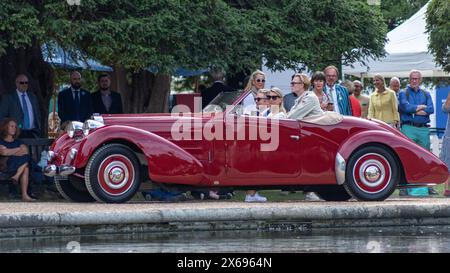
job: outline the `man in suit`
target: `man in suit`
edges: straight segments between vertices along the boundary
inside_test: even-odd
[[[41,134],[41,117],[38,100],[35,94],[29,92],[28,88],[29,84],[28,78],[25,74],[21,74],[16,77],[16,90],[9,93],[4,96],[1,101],[0,112],[0,119],[7,118],[14,118],[18,123],[21,133],[19,138],[38,138]]]
[[[94,113],[105,114],[121,114],[123,113],[121,96],[118,92],[112,91],[110,89],[111,82],[109,74],[104,73],[104,74],[99,75],[97,79],[99,87],[99,91],[92,93],[93,111]]]
[[[348,90],[344,87],[338,84],[337,85],[338,75],[338,69],[334,66],[329,66],[324,69],[324,71],[326,78],[326,84],[324,90],[331,99],[333,103],[334,107],[334,111],[342,115],[346,115],[350,116],[352,115],[351,102],[350,104],[349,94]]]
[[[77,71],[72,71],[70,77],[71,87],[61,91],[58,95],[58,114],[61,120],[61,124],[67,121],[78,121],[83,122],[88,119],[89,119],[93,112],[92,107],[92,100],[90,92],[81,88],[81,74]]]
[[[210,87],[204,90],[203,89],[201,93],[202,99],[202,108],[206,107],[216,96],[222,92],[230,92],[235,91],[234,89],[225,85],[224,80],[224,72],[219,69],[215,69],[211,71],[211,75],[214,81],[213,85]]]

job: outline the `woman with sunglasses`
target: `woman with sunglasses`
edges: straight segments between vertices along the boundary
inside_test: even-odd
[[[321,108],[318,97],[316,96],[314,92],[310,91],[306,91],[306,88],[302,88],[298,93],[298,97],[296,100],[294,105],[287,115],[288,119],[296,119],[301,120],[308,116],[314,115],[318,115],[323,114],[323,110]],[[295,83],[301,81],[303,77],[299,75],[293,77],[292,82]],[[308,89],[310,84],[309,80],[303,82]],[[322,80],[322,91],[325,82],[326,81]],[[324,75],[322,79],[325,79]],[[313,78],[314,80],[314,75]]]
[[[285,108],[288,113],[291,110],[294,105],[297,98],[305,91],[309,89],[310,83],[309,77],[305,74],[301,73],[295,73],[291,78],[290,87],[292,92],[284,96],[283,101],[284,108]]]
[[[34,201],[36,200],[28,195],[29,171],[28,163],[30,159],[27,146],[21,141],[17,139],[20,133],[15,120],[7,117],[0,125],[0,156],[4,159],[6,159],[6,165],[2,171],[10,177],[14,184],[21,184],[22,200],[26,202]]]
[[[267,98],[268,90],[264,89],[260,89],[256,94],[254,99],[256,106],[255,108],[256,110],[255,114],[252,113],[253,116],[259,116],[266,117],[267,115],[268,108],[269,104],[268,105]],[[267,198],[258,194],[259,193],[255,190],[248,190],[246,194],[245,201],[246,202],[266,202]]]
[[[269,105],[269,108],[267,117],[270,118],[279,119],[286,118],[286,110],[284,109],[283,102],[283,93],[280,89],[276,87],[272,87],[269,91],[266,97],[268,101]]]
[[[267,117],[269,108],[269,103],[267,99],[267,95],[269,92],[269,90],[265,89],[259,89],[254,99],[255,105],[255,112],[253,112],[249,115],[256,116],[258,116]]]
[[[257,70],[252,73],[250,77],[247,85],[244,90],[245,91],[251,91],[251,93],[244,99],[243,104],[244,110],[244,114],[252,111],[256,111],[256,107],[255,100],[257,92],[261,89],[264,89],[265,85],[265,73],[259,70]]]

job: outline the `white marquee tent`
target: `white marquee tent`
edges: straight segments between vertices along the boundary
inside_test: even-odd
[[[449,77],[450,74],[444,72],[441,68],[437,67],[432,54],[428,52],[429,37],[426,32],[426,12],[428,3],[414,15],[399,26],[387,34],[388,41],[385,46],[387,56],[379,60],[369,59],[365,66],[358,62],[353,64],[353,67],[349,66],[343,66],[343,70],[344,74],[351,75],[358,77],[371,77],[378,72],[385,77],[408,77],[410,70],[417,69],[421,71],[424,77]]]

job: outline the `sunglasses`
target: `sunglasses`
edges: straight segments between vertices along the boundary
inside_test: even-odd
[[[303,82],[292,82],[289,84],[294,85],[299,84],[303,84]]]
[[[264,79],[256,79],[256,82],[260,83],[261,82],[265,83],[267,81]]]
[[[18,83],[23,84],[28,84],[28,81],[21,81]]]
[[[281,97],[277,96],[268,96],[270,95],[266,96],[268,100],[274,100],[274,101],[278,99],[279,98]]]
[[[257,98],[253,99],[257,102],[260,102],[261,100],[265,100],[264,101],[268,99],[266,98]]]

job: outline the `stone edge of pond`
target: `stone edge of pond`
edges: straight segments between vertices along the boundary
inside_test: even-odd
[[[215,207],[187,208],[166,208],[142,210],[107,210],[67,212],[62,211],[45,213],[26,212],[14,213],[0,213],[0,237],[93,234],[176,231],[257,230],[285,230],[308,231],[315,229],[355,228],[394,227],[399,226],[450,226],[450,203],[428,204],[424,203],[404,204],[397,205],[381,203],[376,205],[352,203],[342,204],[303,204],[290,207],[265,204],[260,206]]]

